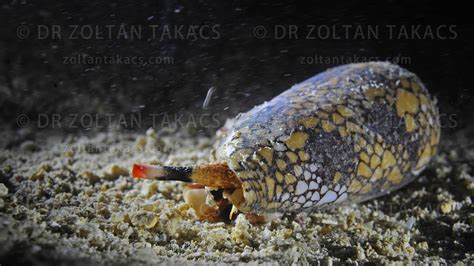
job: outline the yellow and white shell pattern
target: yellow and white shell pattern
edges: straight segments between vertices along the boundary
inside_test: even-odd
[[[398,66],[382,62],[343,65],[326,71],[292,87],[270,101],[255,107],[249,111],[238,116],[220,141],[216,150],[216,161],[227,163],[242,183],[245,202],[236,207],[241,211],[259,213],[309,210],[326,206],[332,206],[345,202],[359,202],[386,194],[403,186],[413,180],[427,165],[436,152],[440,136],[439,114],[434,100],[416,75]]]

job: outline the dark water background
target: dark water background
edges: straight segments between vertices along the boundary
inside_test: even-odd
[[[277,1],[160,1],[141,3],[135,1],[105,2],[61,1],[53,4],[47,1],[8,1],[2,3],[0,9],[0,100],[1,124],[15,128],[57,128],[68,131],[76,131],[107,128],[112,120],[119,120],[119,127],[134,130],[144,130],[150,126],[165,127],[174,124],[184,127],[194,127],[200,132],[214,131],[226,119],[280,93],[292,85],[326,69],[344,63],[336,60],[356,60],[398,58],[399,64],[418,74],[431,91],[439,100],[445,131],[450,132],[467,127],[473,114],[472,79],[473,36],[474,30],[468,9],[453,3],[434,4],[429,1],[391,1],[375,4],[347,1],[340,4],[330,1],[308,4],[292,1],[285,3]],[[79,63],[72,60],[81,56],[159,58],[160,64],[138,63]],[[129,35],[132,27],[142,27],[143,31],[135,38],[125,39],[118,31],[122,26]],[[210,87],[215,89],[207,109],[203,109],[202,104]],[[182,27],[185,36],[176,35],[175,27]],[[367,34],[368,29],[379,28],[376,36]],[[297,36],[289,34],[291,27],[298,27]],[[55,27],[61,29],[60,36],[52,33]],[[158,25],[154,37],[150,25]],[[197,33],[187,34],[190,27],[197,29]],[[110,36],[103,30],[113,26]],[[428,27],[433,34],[423,36]],[[356,29],[361,29],[364,35],[357,35]],[[170,29],[170,35],[166,35],[165,28]],[[55,114],[59,123],[53,123]],[[395,30],[390,35],[389,26]],[[419,35],[413,32],[417,26]],[[345,27],[350,27],[346,36]]]

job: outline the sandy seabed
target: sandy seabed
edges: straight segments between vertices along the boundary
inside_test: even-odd
[[[196,220],[194,213],[183,201],[181,183],[133,180],[129,175],[133,162],[174,165],[207,163],[214,141],[207,137],[195,137],[181,132],[167,133],[148,130],[146,134],[119,132],[97,133],[85,135],[62,135],[13,133],[4,130],[1,134],[5,144],[0,156],[0,264],[75,265],[94,264],[169,264],[222,262],[298,264],[374,262],[378,263],[405,262],[474,264],[474,216],[472,200],[474,189],[474,146],[468,136],[470,132],[463,131],[451,136],[443,136],[439,154],[418,179],[406,187],[387,196],[361,204],[353,204],[321,212],[294,214],[286,214],[280,219],[265,225],[251,225],[241,213],[233,223],[209,223]],[[22,140],[22,134],[30,136]]]

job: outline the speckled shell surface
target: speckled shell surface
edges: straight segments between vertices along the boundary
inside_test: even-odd
[[[245,201],[241,206],[237,206],[241,211],[261,213],[270,212],[301,211],[336,205],[346,202],[361,202],[390,192],[401,187],[411,181],[425,168],[436,151],[440,135],[439,115],[434,101],[416,75],[396,65],[381,62],[344,65],[330,69],[294,86],[271,100],[241,114],[230,123],[216,149],[216,160],[227,163],[242,182]]]

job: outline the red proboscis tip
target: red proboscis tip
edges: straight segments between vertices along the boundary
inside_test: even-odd
[[[132,176],[135,178],[146,178],[147,176],[147,172],[150,166],[142,164],[134,164],[133,167],[132,172]]]

